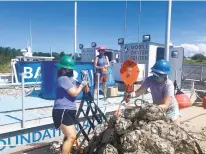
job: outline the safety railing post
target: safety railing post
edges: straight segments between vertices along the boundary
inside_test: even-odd
[[[201,66],[201,71],[200,78],[200,82],[203,82],[203,74],[204,68],[205,67]]]
[[[194,86],[195,83],[194,82],[196,81],[192,80],[191,81],[191,87],[193,91],[195,89]]]
[[[143,80],[145,80],[145,71],[143,69]],[[144,92],[142,95],[142,100],[144,100]]]
[[[99,103],[99,90],[100,84],[99,86],[100,82],[100,75],[101,74],[97,73],[97,107]]]
[[[25,116],[24,118],[25,113],[24,102],[25,93],[24,95],[24,73],[21,73],[22,85],[22,128],[25,128]]]
[[[11,76],[12,74],[11,82],[14,83],[13,76],[14,78],[14,73],[13,69],[12,65],[13,67],[13,61],[11,59]]]

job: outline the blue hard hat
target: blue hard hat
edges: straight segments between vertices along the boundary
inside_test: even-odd
[[[158,73],[161,74],[167,74],[167,75],[171,74],[171,70],[170,63],[167,61],[163,59],[162,59],[158,61],[157,61],[153,67],[151,68],[152,72]]]

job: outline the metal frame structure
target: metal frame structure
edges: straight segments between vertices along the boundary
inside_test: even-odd
[[[206,72],[206,65],[204,64],[184,64],[183,66],[183,70],[182,81],[188,80],[192,80],[202,82],[206,82],[206,76],[205,78]]]

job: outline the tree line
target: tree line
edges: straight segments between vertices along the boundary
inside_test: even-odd
[[[203,61],[206,60],[206,57],[204,55],[200,54],[196,54],[190,58],[193,60]]]
[[[0,46],[0,65],[5,64],[9,62],[10,62],[11,59],[16,57],[17,56],[22,56],[21,50],[19,49],[12,48],[8,47],[4,47]],[[185,58],[185,63],[206,63],[206,57],[204,55],[200,54],[196,54],[194,55],[188,59],[189,58]],[[61,53],[53,52],[52,51],[52,56],[53,56],[55,60],[59,60],[60,58],[61,57],[65,55],[73,55],[70,53],[71,54],[67,54],[63,51],[59,52]],[[50,53],[40,52],[33,52],[33,56],[39,56],[50,57],[51,55]],[[75,59],[78,60],[82,59],[76,55],[75,55]]]
[[[9,71],[10,69],[10,65],[11,59],[15,58],[17,56],[23,56],[23,55],[20,49],[17,49],[9,47],[4,47],[0,46],[0,73],[9,72],[11,71]],[[76,60],[80,60],[82,58],[77,55],[75,55],[75,57],[71,54],[72,53],[67,54],[63,51],[59,52],[61,53],[56,52],[52,52],[52,56],[54,57],[54,60],[59,60],[61,56],[68,55],[73,56]],[[51,53],[37,52],[33,52],[33,56],[40,56],[47,57],[51,57]]]
[[[206,56],[205,56],[202,54],[197,54],[193,55],[193,56],[189,58],[183,57],[185,58],[184,61],[185,64],[206,64]]]
[[[4,47],[0,46],[0,65],[6,64],[10,62],[11,59],[16,57],[17,56],[23,56],[21,50],[19,49],[12,48],[8,47]],[[59,52],[61,53],[53,52],[52,55],[53,56],[55,60],[59,60],[60,58],[61,57],[65,55],[73,55],[70,53],[71,54],[67,54],[63,51]],[[50,57],[51,55],[51,53],[37,52],[33,52],[33,56],[37,56]],[[80,57],[74,57],[78,59]]]
[[[71,52],[70,54],[65,54],[65,52],[63,51],[59,53],[55,52],[52,52],[52,58],[53,56],[55,60],[59,60],[60,58],[61,57],[65,55],[69,55],[72,56]],[[33,52],[33,56],[40,56],[47,57],[51,57],[51,53],[35,52]]]

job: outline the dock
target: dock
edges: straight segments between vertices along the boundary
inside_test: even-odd
[[[0,153],[10,153],[18,151],[27,150],[30,148],[34,148],[40,145],[48,145],[50,142],[62,139],[62,132],[58,130],[55,130],[53,123],[52,116],[52,111],[54,100],[45,100],[40,97],[41,91],[37,90],[24,98],[25,106],[25,128],[22,128],[22,123],[21,96],[19,95],[10,96],[6,95],[0,95],[0,102],[1,106],[0,111]],[[103,97],[101,94],[99,101],[95,100],[95,102],[100,108],[107,116],[112,115],[117,109],[119,104],[123,98],[123,91],[119,91],[117,97],[108,98],[107,101],[103,101]],[[83,115],[80,115],[80,120],[83,125],[85,130],[89,127],[88,122],[84,119]],[[144,94],[144,99],[150,103],[152,103],[152,98],[150,93]],[[186,90],[185,91],[189,96],[191,91]],[[77,109],[80,104],[80,99],[77,103]],[[131,104],[135,99],[137,98],[131,98]],[[93,116],[90,112],[88,116]],[[78,125],[75,129],[79,130]],[[86,104],[83,108],[86,109]]]

